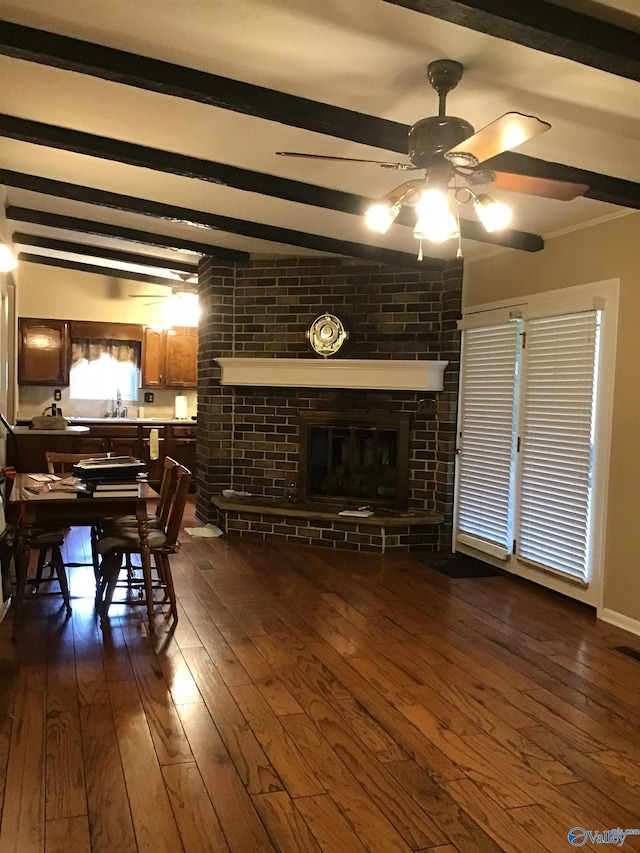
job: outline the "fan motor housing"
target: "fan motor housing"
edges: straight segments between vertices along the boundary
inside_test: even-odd
[[[411,128],[408,135],[408,155],[412,164],[419,168],[426,168],[436,159],[440,158],[446,152],[474,134],[474,127],[466,120],[453,116],[433,116],[418,121]]]

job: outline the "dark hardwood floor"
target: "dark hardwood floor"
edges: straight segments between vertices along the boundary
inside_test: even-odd
[[[144,608],[116,606],[104,633],[94,618],[92,569],[70,569],[74,616],[66,622],[57,597],[27,602],[20,644],[12,645],[10,617],[0,624],[0,853],[135,853],[305,851],[473,853],[554,853],[572,849],[566,835],[573,826],[589,830],[640,829],[640,664],[614,650],[619,644],[640,648],[640,639],[596,620],[590,610],[507,576],[452,581],[407,555],[383,556],[220,539],[193,539],[182,533],[182,548],[172,561],[181,617],[174,634],[160,617],[155,635],[148,634]],[[89,561],[87,534],[74,528],[65,547],[67,562]],[[640,851],[639,835],[627,837],[622,849]],[[607,849],[588,842],[582,850]]]

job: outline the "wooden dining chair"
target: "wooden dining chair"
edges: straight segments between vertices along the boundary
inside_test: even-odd
[[[169,558],[179,547],[178,538],[180,531],[191,478],[191,471],[184,466],[177,464],[175,474],[175,486],[165,526],[157,528],[150,528],[148,532],[149,550],[154,563],[155,575],[149,579],[155,602],[162,603],[168,601],[175,624],[178,620],[177,606]],[[121,584],[119,580],[124,558],[140,554],[140,539],[137,527],[131,526],[109,531],[97,541],[97,550],[102,558],[99,567],[98,606],[101,618],[106,617],[118,585],[124,585],[127,589],[127,597],[118,603],[146,605],[144,577],[133,585],[129,576]],[[163,593],[163,598],[157,600],[154,593],[159,590]]]
[[[47,473],[59,475],[68,475],[72,473],[73,466],[79,462],[95,458],[101,459],[110,457],[111,453],[107,452],[95,453],[67,453],[61,452],[45,451],[45,458],[47,465]]]
[[[166,525],[174,494],[179,463],[171,457],[165,457],[163,468],[163,473],[155,512],[147,515],[147,523],[150,529],[163,529]],[[129,515],[110,517],[104,519],[100,524],[98,536],[116,535],[120,529],[131,527],[137,527],[138,521],[136,515]],[[129,586],[135,586],[134,568],[130,555],[126,554],[124,558]],[[98,575],[96,571],[96,582],[98,585]],[[96,558],[94,554],[94,566],[96,563]]]
[[[36,531],[31,543],[31,549],[39,551],[34,580],[28,582],[33,588],[33,593],[38,593],[41,583],[51,581],[57,578],[67,609],[67,614],[71,614],[70,598],[67,575],[61,549],[68,529],[51,528]],[[86,454],[79,454],[45,451],[45,459],[47,466],[47,473],[59,475],[69,475],[74,464],[89,458],[107,458],[111,453]],[[44,572],[48,567],[49,573],[48,578],[43,578]],[[96,561],[95,556],[92,561],[95,570]]]
[[[168,456],[164,458],[163,473],[159,493],[159,498],[157,502],[155,512],[147,515],[147,522],[150,527],[163,529],[166,525],[173,497],[178,470],[180,463]],[[133,515],[109,517],[102,524],[103,535],[119,527],[129,527],[137,525],[137,517]]]

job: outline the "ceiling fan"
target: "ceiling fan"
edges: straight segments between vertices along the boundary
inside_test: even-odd
[[[180,300],[186,302],[197,300],[197,277],[190,273],[177,273],[182,283],[171,285],[170,291],[165,294],[129,294],[129,298],[140,298],[151,299],[152,301],[145,303],[144,307],[159,303],[169,299]]]
[[[523,193],[551,199],[567,201],[583,195],[588,190],[588,185],[547,179],[488,169],[484,164],[501,153],[517,147],[537,135],[551,129],[550,124],[536,117],[514,112],[506,113],[477,132],[465,119],[446,115],[446,97],[462,78],[464,65],[454,60],[444,59],[431,62],[427,69],[428,80],[440,99],[438,115],[419,120],[410,129],[408,135],[408,163],[342,157],[294,152],[276,152],[281,156],[375,164],[387,169],[403,171],[424,171],[424,177],[408,181],[394,188],[365,213],[368,224],[380,233],[385,233],[404,206],[416,209],[417,221],[412,234],[421,241],[418,259],[422,259],[422,240],[439,242],[458,237],[458,257],[461,257],[459,220],[457,205],[472,202],[478,217],[488,232],[507,227],[512,213],[506,204],[494,200],[484,191],[477,189],[487,184],[496,189]],[[457,204],[454,211],[446,198],[449,191]]]

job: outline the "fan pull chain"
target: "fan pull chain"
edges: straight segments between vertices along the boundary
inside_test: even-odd
[[[417,258],[418,262],[423,260],[423,241],[421,236],[419,239],[419,250]]]

